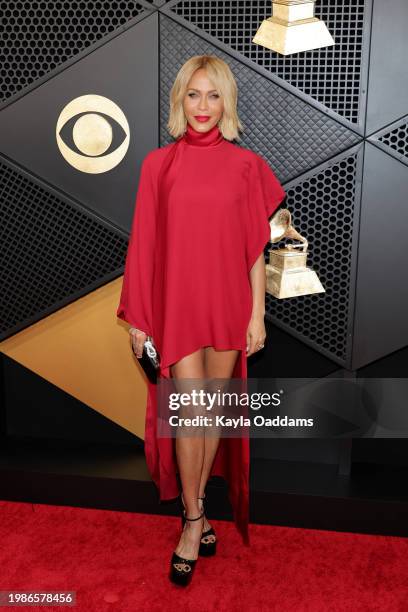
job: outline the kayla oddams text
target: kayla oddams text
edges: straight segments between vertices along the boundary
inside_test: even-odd
[[[169,425],[172,427],[223,427],[235,429],[243,427],[250,427],[254,425],[258,427],[311,427],[315,424],[313,418],[289,418],[287,415],[283,416],[276,416],[272,418],[267,418],[261,415],[256,415],[251,419],[241,416],[234,418],[230,418],[223,415],[216,415],[214,418],[209,416],[197,415],[191,418],[180,417],[176,414],[169,417]]]

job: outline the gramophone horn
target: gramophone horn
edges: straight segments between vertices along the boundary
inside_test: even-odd
[[[285,235],[291,223],[291,215],[289,209],[279,209],[272,218],[270,222],[271,233],[271,237],[270,242],[275,243],[282,239]]]

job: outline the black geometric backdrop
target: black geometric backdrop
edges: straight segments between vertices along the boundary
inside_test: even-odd
[[[267,295],[267,318],[342,365],[354,369],[406,344],[405,327],[397,332],[408,303],[407,289],[400,289],[400,246],[392,241],[386,246],[389,259],[396,261],[392,274],[383,274],[381,291],[392,296],[398,286],[400,296],[386,345],[375,332],[391,318],[376,309],[376,276],[382,260],[373,231],[381,225],[381,202],[375,202],[380,162],[376,155],[365,156],[372,146],[389,164],[388,176],[408,185],[408,87],[405,75],[405,4],[398,0],[389,13],[383,3],[366,0],[321,0],[316,3],[315,14],[325,21],[336,45],[285,57],[251,42],[262,20],[271,15],[271,0],[138,1],[16,2],[1,3],[0,37],[0,127],[7,110],[24,98],[29,102],[31,94],[58,75],[63,77],[75,63],[119,49],[108,42],[131,40],[147,63],[152,42],[157,52],[156,100],[146,99],[142,82],[137,95],[143,111],[135,112],[133,93],[125,98],[132,76],[117,57],[117,72],[123,77],[120,94],[135,146],[110,176],[122,171],[121,181],[135,181],[135,159],[140,160],[152,146],[137,134],[148,117],[158,130],[150,134],[159,147],[171,141],[166,129],[169,90],[180,65],[193,54],[212,53],[229,62],[239,86],[239,114],[245,128],[241,144],[259,153],[270,163],[288,194],[284,205],[291,211],[294,225],[309,241],[308,265],[317,272],[327,292],[279,301]],[[45,181],[15,154],[10,155],[0,139],[1,293],[0,311],[2,339],[123,272],[126,236],[106,208],[99,208],[96,194],[92,206],[73,189],[79,176],[72,170],[72,193],[66,186],[66,163],[55,149],[55,182]],[[390,196],[386,209],[404,223],[408,214],[398,198]],[[393,56],[386,72],[377,60],[384,54],[392,31]],[[88,92],[88,82],[77,81],[69,96],[74,98]],[[118,194],[116,207],[129,213],[133,203]],[[106,54],[99,65],[102,96]],[[58,182],[58,163],[64,170],[64,190]],[[28,282],[31,273],[37,292],[33,301]],[[86,186],[88,195],[97,181],[90,174]]]

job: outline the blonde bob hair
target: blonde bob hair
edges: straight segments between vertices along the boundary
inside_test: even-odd
[[[229,66],[226,62],[214,55],[198,55],[192,57],[184,63],[178,72],[170,92],[170,112],[167,127],[171,135],[177,139],[186,132],[187,122],[183,107],[183,101],[187,91],[189,82],[195,71],[201,68],[205,69],[209,78],[224,100],[224,109],[222,117],[218,123],[218,127],[225,139],[230,140],[236,139],[241,141],[238,131],[244,131],[237,113],[237,101],[238,95],[237,84]]]

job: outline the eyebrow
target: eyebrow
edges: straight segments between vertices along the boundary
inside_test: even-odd
[[[198,92],[201,90],[193,88],[188,88],[188,90],[198,91]],[[214,89],[213,90],[209,90],[208,93],[215,92],[218,90]]]

